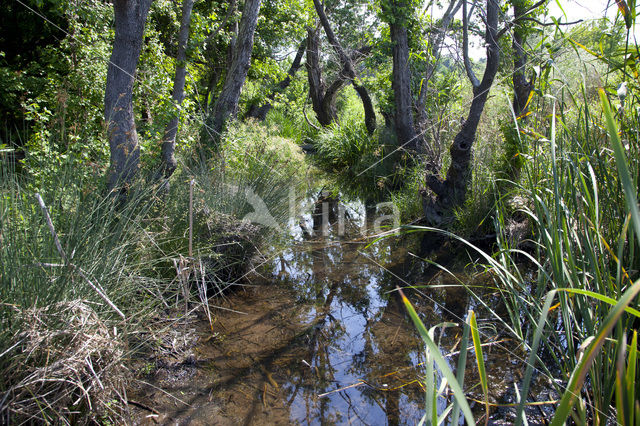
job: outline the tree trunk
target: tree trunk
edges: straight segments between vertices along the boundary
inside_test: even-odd
[[[205,89],[204,97],[205,111],[208,115],[209,107],[215,105],[215,93],[217,85],[222,75],[222,72],[226,65],[216,57],[214,47],[216,38],[221,29],[227,28],[228,22],[231,16],[235,13],[237,0],[231,0],[228,5],[225,15],[222,21],[216,28],[207,38],[204,43],[207,47],[205,51],[205,60],[216,64],[210,66],[208,75],[203,78]],[[227,57],[231,49],[232,43],[229,43],[227,50]],[[233,26],[234,30],[236,26],[234,22]]]
[[[432,174],[427,175],[426,183],[436,196],[435,198],[427,197],[423,200],[426,218],[432,223],[442,223],[443,215],[455,207],[463,204],[471,177],[471,151],[475,138],[478,125],[491,87],[498,69],[499,51],[497,36],[498,10],[498,0],[487,0],[485,41],[487,48],[487,57],[486,66],[481,83],[474,75],[468,56],[468,40],[467,33],[468,19],[466,7],[466,0],[463,6],[463,52],[466,70],[473,87],[473,93],[474,97],[467,117],[450,148],[451,161],[445,181]]]
[[[344,84],[344,79],[338,77],[331,87],[331,92],[327,95],[326,83],[323,78],[320,63],[320,41],[318,33],[319,28],[313,29],[309,27],[307,30],[307,58],[306,63],[309,86],[309,94],[312,102],[312,106],[319,123],[323,126],[327,126],[337,120],[337,114],[335,106],[335,96]]]
[[[359,84],[354,80],[352,84],[355,90],[359,96],[363,105],[364,112],[365,116],[365,126],[369,135],[373,134],[377,126],[377,122],[375,112],[372,101],[367,89],[363,86]]]
[[[408,36],[406,25],[406,19],[401,18],[408,5],[402,0],[390,2],[394,16],[389,24],[392,44],[393,63],[392,80],[392,86],[394,94],[395,113],[394,118],[394,124],[399,146],[409,149],[415,152],[419,152],[421,142],[415,130],[412,106],[412,99],[410,85],[409,53]]]
[[[351,58],[347,55],[332,29],[323,7],[319,0],[313,0],[314,5],[329,42],[336,52],[343,67],[343,71],[348,79],[351,81],[363,104],[363,108],[365,113],[365,123],[368,133],[371,134],[376,130],[376,119],[375,112],[372,101],[366,88],[360,84]]]
[[[267,100],[260,106],[256,105],[252,105],[246,114],[244,118],[253,118],[260,121],[264,121],[269,111],[271,110],[272,106],[271,102],[275,99],[276,95],[282,93],[287,89],[296,73],[302,64],[302,59],[306,50],[307,42],[305,38],[300,44],[293,62],[289,69],[286,77],[281,81],[267,98]]]
[[[121,185],[127,185],[131,183],[138,172],[140,155],[132,102],[134,79],[143,42],[144,29],[149,8],[152,0],[114,0],[115,39],[107,73],[107,79],[105,91],[105,117],[110,147],[110,168],[108,176],[108,188],[112,190]]]
[[[526,113],[526,107],[533,85],[526,77],[526,73],[527,55],[524,48],[524,44],[526,39],[526,29],[525,25],[521,20],[527,11],[524,0],[513,0],[514,23],[512,46],[514,58],[514,69],[512,77],[514,90],[513,101],[513,107],[516,117],[520,117]]]
[[[213,108],[206,120],[202,135],[203,145],[213,147],[219,142],[221,134],[227,121],[236,117],[240,95],[243,86],[248,72],[253,46],[253,39],[259,12],[261,0],[246,0],[239,27],[237,39],[233,51],[231,63],[226,75],[223,87],[217,98]]]
[[[162,146],[160,175],[164,175],[165,179],[169,178],[175,170],[177,165],[176,160],[174,155],[176,138],[179,124],[179,108],[184,98],[184,90],[186,78],[186,51],[189,35],[189,28],[194,0],[183,0],[181,24],[178,41],[178,47],[176,61],[176,68],[172,95],[175,111],[166,127]]]

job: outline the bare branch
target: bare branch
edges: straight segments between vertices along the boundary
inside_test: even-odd
[[[524,17],[520,20],[525,21],[530,21],[535,23],[541,26],[549,26],[560,25],[565,26],[578,24],[584,22],[584,20],[580,19],[575,21],[569,22],[549,22],[545,23],[537,19],[529,17]]]
[[[126,317],[98,286],[92,282],[80,267],[70,263],[62,247],[47,208],[42,198],[38,192],[35,196],[42,211],[50,231],[54,239],[54,242],[57,250],[64,262],[64,264],[79,274],[114,311],[125,320]],[[42,264],[49,266],[55,266],[52,264]]]
[[[306,112],[306,107],[307,103],[305,99],[305,102],[303,106],[303,114],[306,121],[311,127],[318,131],[322,130],[317,126],[312,123],[309,119]]]
[[[57,250],[63,260],[65,264],[69,262],[63,249],[53,224],[47,208],[42,198],[39,193],[36,193],[35,196],[43,213],[44,216],[50,231],[54,239],[54,242]]]
[[[465,69],[466,73],[474,88],[480,85],[479,81],[472,69],[472,65],[469,56],[468,24],[470,16],[473,11],[473,7],[469,13],[467,13],[467,0],[463,0],[462,4],[463,12],[463,57]]]

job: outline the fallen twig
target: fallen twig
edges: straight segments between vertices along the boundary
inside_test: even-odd
[[[139,402],[129,399],[125,401],[127,404],[132,405],[158,415],[161,415],[158,411],[153,408]]]

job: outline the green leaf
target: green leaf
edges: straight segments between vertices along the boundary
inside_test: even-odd
[[[488,383],[482,348],[475,313],[474,311],[469,311],[469,320],[473,342],[481,385],[484,397],[486,413],[485,418],[485,424],[488,424],[489,414]]]
[[[461,347],[458,359],[456,374],[456,377],[461,387],[464,388],[464,379],[466,368],[466,363],[468,348],[469,332],[470,328],[466,321],[463,324],[463,334],[461,342]],[[459,421],[460,407],[457,399],[455,399],[453,406],[453,416],[451,422],[452,425],[458,425]]]
[[[609,304],[615,306],[618,301],[610,297],[591,291],[582,289],[570,288],[564,288],[560,289],[557,289],[557,291],[583,295],[588,296]],[[639,318],[640,318],[640,311],[630,307],[626,307],[624,311]]]
[[[611,331],[627,307],[640,292],[640,280],[638,280],[624,293],[618,302],[611,310],[605,319],[600,329],[586,350],[583,356],[572,372],[569,382],[553,417],[551,426],[559,426],[563,425],[570,414],[576,399],[579,394],[588,371],[591,367],[594,360]]]
[[[453,392],[454,396],[458,402],[462,410],[468,425],[475,425],[474,418],[464,393],[460,385],[457,381],[447,362],[442,356],[438,347],[431,338],[426,328],[420,319],[417,313],[402,291],[398,288],[400,294],[409,316],[413,322],[423,340],[429,349],[434,360],[447,380]]]

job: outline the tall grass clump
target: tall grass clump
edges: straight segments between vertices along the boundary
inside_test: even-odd
[[[173,178],[166,204],[166,222],[163,226],[168,236],[162,247],[163,252],[187,253],[188,233],[187,207],[189,203],[189,182],[193,182],[193,254],[203,258],[209,281],[219,292],[237,282],[249,268],[252,258],[262,244],[268,244],[286,232],[291,217],[296,217],[298,204],[306,195],[307,169],[302,151],[295,142],[277,135],[272,127],[256,123],[243,124],[237,123],[228,129],[223,138],[216,156],[208,160],[195,161],[191,159],[183,164]]]
[[[636,396],[640,375],[637,368],[637,328],[640,320],[639,281],[640,217],[637,200],[639,164],[638,117],[634,114],[613,113],[605,93],[601,90],[600,103],[581,102],[547,99],[548,118],[534,124],[541,126],[536,132],[523,131],[521,136],[534,154],[523,163],[521,182],[512,184],[523,201],[518,209],[530,228],[531,249],[524,250],[509,234],[509,221],[514,209],[505,203],[497,203],[495,226],[498,236],[496,252],[492,254],[481,251],[466,241],[460,240],[479,253],[492,271],[505,309],[488,306],[479,295],[476,300],[488,311],[491,320],[499,323],[516,339],[527,354],[525,374],[517,389],[519,400],[515,414],[518,425],[525,423],[525,407],[537,398],[531,391],[534,377],[544,375],[560,397],[551,424],[564,424],[570,416],[576,424],[607,424],[615,420],[620,424],[632,424],[639,419]],[[534,274],[525,274],[522,267],[527,263],[534,267]]]
[[[558,419],[572,415],[575,421],[590,420],[603,424],[613,415],[617,371],[620,367],[617,362],[621,353],[626,352],[625,337],[637,324],[636,314],[619,312],[616,318],[611,317],[619,306],[637,309],[640,305],[634,297],[638,289],[638,242],[637,238],[640,225],[637,209],[638,146],[635,131],[625,132],[626,148],[621,144],[616,123],[608,101],[602,92],[600,105],[593,105],[590,111],[587,99],[577,111],[575,125],[567,121],[564,105],[560,102],[558,122],[552,121],[550,131],[550,156],[535,158],[543,164],[533,164],[525,185],[531,204],[525,212],[530,217],[541,252],[538,257],[539,279],[531,293],[513,292],[520,297],[509,297],[513,311],[529,312],[533,319],[548,317],[547,322],[536,327],[511,321],[527,343],[538,333],[542,335],[545,343],[563,377],[562,402],[556,414]],[[523,309],[533,294],[550,298],[557,291],[557,308],[554,312],[542,311],[539,304],[530,306],[534,309]],[[632,129],[638,129],[637,117],[622,118],[622,124]],[[501,239],[500,245],[503,250],[514,250]],[[580,401],[572,412],[570,401]],[[640,377],[634,375],[631,379],[634,387]]]
[[[327,173],[344,194],[356,198],[360,198],[367,202],[375,202],[387,198],[390,193],[399,189],[408,181],[407,175],[411,174],[412,163],[409,155],[396,148],[395,140],[388,130],[378,130],[373,135],[369,135],[361,117],[349,116],[339,124],[333,125],[321,131],[313,142],[317,151],[312,157],[313,163]]]
[[[554,420],[560,425],[570,414],[578,424],[589,420],[602,425],[614,417],[616,402],[616,378],[621,369],[620,356],[627,351],[626,342],[630,330],[637,328],[638,300],[634,298],[638,290],[638,226],[637,207],[638,145],[635,131],[638,127],[637,116],[621,117],[621,124],[631,131],[621,133],[626,145],[621,144],[616,121],[603,91],[600,104],[589,103],[586,98],[570,112],[562,100],[550,100],[552,113],[547,140],[527,140],[538,154],[525,163],[521,192],[529,202],[521,209],[531,223],[537,251],[532,259],[537,268],[536,281],[529,284],[518,271],[519,264],[514,260],[519,251],[506,234],[505,214],[499,209],[496,225],[499,235],[495,267],[511,273],[499,274],[504,302],[511,316],[505,320],[530,351],[529,365],[523,388],[527,389],[534,371],[544,371],[544,366],[561,379],[554,382],[562,399]],[[635,374],[631,377],[621,375],[635,388],[640,377]],[[541,353],[531,350],[542,344]],[[544,307],[540,302],[546,298],[549,302]],[[517,417],[521,420],[521,407]]]
[[[286,224],[293,207],[304,197],[307,190],[307,178],[309,173],[302,150],[294,141],[274,134],[273,129],[257,124],[242,124],[238,123],[228,131],[223,141],[219,157],[207,166],[211,170],[204,175],[201,163],[197,173],[203,178],[213,181],[206,196],[208,205],[215,210],[235,217],[240,220],[244,218],[263,226],[263,231],[273,230],[273,225],[277,224],[281,227]],[[268,217],[262,217],[262,213],[268,213]]]
[[[276,135],[296,142],[300,144],[314,138],[317,134],[317,130],[307,124],[300,111],[288,111],[286,108],[274,107],[267,115],[264,125],[273,128]]]
[[[144,229],[154,199],[152,191],[132,189],[129,202],[123,205],[116,198],[97,191],[97,182],[87,182],[72,168],[63,168],[46,187],[36,187],[27,175],[16,174],[4,161],[0,170],[0,324],[0,413],[5,420],[54,422],[63,419],[116,419],[121,408],[123,383],[127,376],[121,361],[127,350],[126,334],[135,328],[154,310],[158,282],[154,267],[159,258],[148,248],[153,246],[153,236]],[[36,194],[41,196],[45,209],[41,208]],[[46,221],[49,214],[52,227]]]

